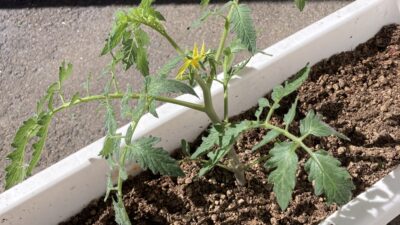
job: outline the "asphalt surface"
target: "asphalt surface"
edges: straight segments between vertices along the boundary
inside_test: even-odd
[[[4,181],[5,156],[12,150],[10,144],[17,129],[25,120],[35,112],[36,102],[44,93],[47,86],[58,79],[58,68],[63,59],[74,64],[74,72],[71,79],[66,82],[65,89],[67,97],[79,90],[84,93],[82,85],[88,74],[92,74],[94,78],[90,89],[91,93],[99,93],[103,91],[105,76],[103,71],[110,59],[109,57],[98,57],[111,26],[114,13],[119,9],[130,6],[120,6],[84,7],[67,7],[0,9],[0,187]],[[39,167],[35,172],[47,167],[96,140],[104,135],[103,123],[104,111],[99,105],[91,103],[79,106],[68,111],[61,113],[53,120],[49,133],[49,137]],[[258,33],[258,47],[264,48],[348,4],[351,1],[310,1],[302,14],[297,10],[291,1],[256,1],[248,3],[253,11],[253,17]],[[194,41],[200,43],[204,40],[207,46],[217,46],[222,25],[221,21],[214,20],[209,22],[203,27],[197,30],[186,30],[192,21],[199,16],[199,8],[193,4],[163,4],[156,7],[165,15],[167,22],[167,29],[180,45],[190,49]],[[150,49],[151,71],[156,71],[170,58],[174,57],[173,50],[167,43],[157,35],[153,35],[153,41]],[[136,72],[130,71],[126,73],[117,73],[121,84],[131,83],[136,88],[140,87],[141,80]],[[124,125],[127,121],[120,120],[119,125]]]

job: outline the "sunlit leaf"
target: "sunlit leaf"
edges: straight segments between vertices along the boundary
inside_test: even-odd
[[[296,7],[301,11],[303,11],[304,8],[306,3],[306,0],[294,0],[295,2]]]
[[[274,130],[270,130],[263,138],[263,139],[252,148],[253,151],[257,150],[263,146],[267,144],[280,135],[280,133]]]
[[[11,145],[14,148],[12,152],[7,155],[7,159],[11,160],[10,164],[6,168],[6,177],[5,190],[15,185],[24,180],[26,176],[27,167],[25,164],[25,153],[27,145],[30,139],[35,136],[38,131],[39,126],[37,123],[37,118],[33,117],[25,121],[21,127],[18,130]]]
[[[307,66],[303,68],[297,73],[296,77],[293,81],[289,82],[285,82],[285,86],[279,85],[272,89],[274,90],[272,91],[271,98],[275,101],[273,102],[278,103],[283,97],[287,96],[297,90],[308,77],[310,70],[310,68],[307,64]]]
[[[310,110],[304,119],[300,121],[300,133],[303,135],[308,135],[310,134],[319,137],[321,137],[333,135],[346,140],[351,140],[343,134],[338,132],[333,128],[321,120],[320,115],[316,114],[315,114],[313,110]]]
[[[159,147],[154,147],[161,139],[154,137],[145,137],[139,139],[135,141],[131,144],[127,145],[128,151],[125,159],[137,162],[143,169],[149,169],[155,174],[167,175],[174,176],[183,176],[184,174],[180,168],[178,162],[169,155],[167,151]]]
[[[278,204],[282,210],[285,210],[289,204],[290,200],[292,199],[292,195],[296,182],[296,174],[298,166],[298,158],[295,152],[297,145],[292,142],[285,142],[281,143],[276,143],[269,153],[271,157],[265,164],[265,167],[273,170],[268,177],[268,181],[274,185],[273,190],[276,196]]]
[[[295,101],[292,105],[288,112],[284,116],[284,123],[286,127],[284,128],[288,129],[289,125],[291,124],[296,114],[297,105],[298,101],[298,97],[296,97]]]
[[[314,185],[315,194],[318,195],[325,194],[328,203],[332,203],[334,202],[342,205],[346,203],[351,199],[352,195],[352,191],[355,187],[348,172],[344,167],[340,167],[340,162],[336,159],[328,154],[326,151],[321,150],[312,154],[315,157],[310,157],[310,159],[306,162],[305,167],[306,170],[309,175],[309,179]]]
[[[232,23],[232,29],[236,34],[238,39],[240,39],[242,44],[247,47],[247,48],[251,53],[255,53],[257,49],[256,44],[256,32],[254,26],[253,21],[251,17],[251,12],[250,8],[246,5],[242,4],[234,4],[234,8],[233,8],[231,21]]]

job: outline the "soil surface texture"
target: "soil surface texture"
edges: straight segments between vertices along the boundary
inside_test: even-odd
[[[296,121],[290,129],[298,134],[298,121],[305,116],[308,110],[314,109],[323,116],[323,120],[349,137],[352,141],[343,141],[334,137],[320,138],[308,138],[305,144],[316,149],[325,149],[341,161],[342,165],[348,169],[357,188],[353,193],[355,197],[395,168],[400,162],[400,85],[400,25],[390,25],[383,28],[375,37],[360,45],[353,51],[340,53],[313,66],[309,78],[296,93],[283,100],[281,109],[277,111],[276,115],[284,115],[298,93],[299,99]],[[196,175],[199,169],[199,163],[187,162],[180,164],[187,176],[178,178],[156,176],[146,172],[128,181],[124,186],[125,202],[130,218],[137,224],[248,224],[252,225],[265,224],[285,224],[289,225],[317,224],[337,209],[338,205],[327,205],[323,196],[314,196],[313,189],[303,168],[307,156],[298,150],[301,164],[292,201],[286,211],[282,212],[276,202],[271,186],[267,181],[268,172],[260,165],[256,165],[245,174],[249,183],[245,186],[237,186],[232,174],[217,168],[205,177],[199,178]],[[110,201],[105,203],[101,199],[93,202],[78,215],[63,224],[114,224],[114,213]],[[245,132],[234,145],[242,161],[248,162],[262,155],[266,155],[273,145],[269,144],[256,153],[249,151],[266,133],[262,128]],[[255,107],[247,112],[231,119],[235,121],[242,119],[254,119]],[[282,123],[282,117],[275,115],[273,122]]]

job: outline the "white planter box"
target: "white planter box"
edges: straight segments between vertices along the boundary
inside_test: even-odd
[[[255,105],[258,99],[266,94],[271,88],[285,80],[308,62],[313,64],[336,53],[353,49],[360,43],[364,42],[377,33],[382,26],[392,23],[400,23],[400,0],[359,0],[302,30],[265,50],[274,57],[258,55],[253,58],[241,79],[237,79],[232,82],[230,92],[231,97],[230,114],[235,115]],[[0,224],[42,225],[58,223],[77,213],[92,200],[101,196],[105,191],[106,176],[108,168],[104,160],[98,157],[98,153],[102,147],[103,139],[101,139],[37,174],[18,185],[0,195]],[[365,192],[357,197],[328,218],[323,224],[331,224],[372,225],[385,224],[400,213],[400,180],[395,178],[400,176],[400,169],[398,168]],[[160,118],[156,119],[148,115],[144,117],[139,126],[135,138],[151,134],[162,138],[161,146],[170,151],[179,147],[181,139],[193,140],[209,123],[208,119],[200,113],[181,107],[166,104],[158,108]],[[222,87],[214,84],[212,92],[215,98],[216,110],[221,114],[223,109],[222,100]],[[202,101],[186,95],[178,98],[200,102]],[[140,170],[139,166],[133,166],[132,171],[137,174]],[[119,130],[125,131],[127,126]]]

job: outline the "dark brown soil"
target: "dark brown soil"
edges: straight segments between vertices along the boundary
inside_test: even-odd
[[[349,171],[357,188],[353,194],[357,195],[395,168],[400,162],[400,77],[400,25],[391,25],[383,28],[374,38],[359,46],[353,51],[338,54],[313,66],[310,78],[298,91],[299,103],[297,121],[303,117],[308,110],[313,109],[322,114],[325,121],[350,138],[349,142],[332,137],[324,138],[310,138],[306,141],[308,146],[325,149],[340,160]],[[311,185],[307,180],[307,174],[301,169],[298,173],[298,178],[292,201],[287,210],[282,212],[279,208],[271,191],[272,186],[267,183],[268,172],[261,166],[256,166],[245,174],[249,184],[244,187],[235,185],[233,175],[218,168],[204,178],[195,177],[200,165],[194,163],[182,163],[182,167],[188,176],[180,178],[160,177],[146,172],[125,183],[125,203],[133,224],[291,224],[316,224],[338,208],[336,205],[326,205],[324,198],[315,196]],[[101,199],[92,203],[78,215],[63,224],[115,224],[113,211],[110,202],[104,203]],[[243,161],[251,160],[268,153],[270,146],[265,147],[255,154],[251,153],[249,149],[265,134],[265,130],[254,130],[245,133],[238,141],[235,147]],[[245,118],[253,119],[254,108],[233,120]],[[295,96],[291,96],[284,100],[288,106]],[[286,112],[288,107],[284,107],[276,113],[281,114]],[[302,165],[306,158],[299,150]],[[297,132],[297,123],[292,128],[293,132]],[[275,121],[279,122],[282,118],[276,116]]]

